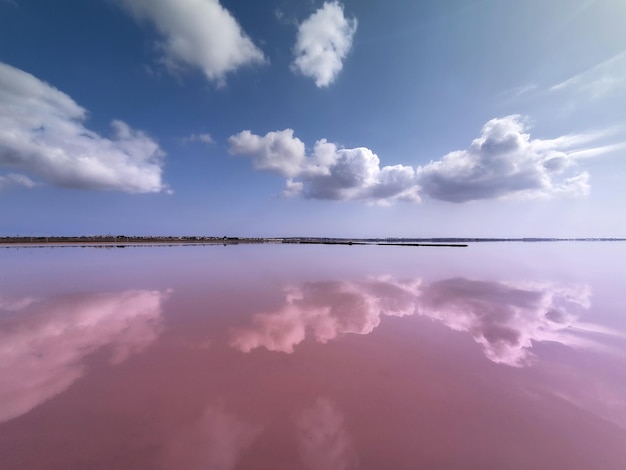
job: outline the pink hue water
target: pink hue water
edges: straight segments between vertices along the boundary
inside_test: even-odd
[[[77,248],[2,250],[0,257],[0,469],[73,469],[96,468],[171,469],[369,469],[392,468],[623,469],[626,461],[626,321],[620,309],[625,267],[613,262],[626,252],[624,244],[473,245],[466,249],[375,247],[272,246],[149,248],[102,250]]]

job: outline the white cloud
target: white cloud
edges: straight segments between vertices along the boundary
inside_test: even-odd
[[[501,99],[507,101],[514,100],[537,90],[538,86],[534,83],[530,83],[528,84],[509,89],[501,93]]]
[[[0,167],[24,172],[58,186],[66,187],[133,192],[156,192],[166,189],[161,179],[163,153],[156,142],[141,131],[134,130],[121,121],[113,121],[114,139],[107,139],[83,126],[87,112],[67,95],[30,74],[0,62]],[[32,182],[28,177],[21,175],[11,180],[29,187]]]
[[[285,185],[285,189],[283,191],[283,195],[286,197],[294,197],[302,193],[304,186],[303,182],[295,181],[290,178],[288,178]]]
[[[279,8],[274,9],[274,15],[277,21],[285,25],[293,26],[297,28],[299,27],[299,23],[295,16],[289,15],[286,12]]]
[[[575,159],[567,152],[582,141],[581,136],[573,135],[551,140],[531,140],[524,124],[520,116],[514,115],[501,118],[493,119],[486,123],[482,130],[481,136],[473,141],[469,149],[451,152],[439,160],[418,168],[417,179],[421,187],[422,193],[432,198],[453,202],[463,202],[482,199],[505,198],[550,198],[560,196],[577,196],[586,195],[589,191],[589,173],[575,169]]]
[[[202,133],[200,134],[191,134],[188,136],[184,137],[180,140],[182,144],[192,143],[197,142],[203,143],[209,145],[215,142],[212,137],[209,133]]]
[[[0,190],[5,189],[11,187],[20,186],[28,188],[32,188],[36,186],[36,183],[25,175],[13,173],[9,173],[5,175],[0,175]]]
[[[163,55],[161,60],[167,68],[174,71],[189,67],[200,69],[208,80],[223,84],[227,73],[234,71],[244,65],[264,63],[265,59],[263,54],[243,31],[234,17],[216,0],[116,0],[137,20],[142,21],[146,20],[152,23],[164,38],[157,44]]]
[[[626,91],[626,50],[622,52],[601,63],[550,88],[550,91],[563,91],[568,90],[576,93],[577,97],[585,97],[593,100],[608,97],[618,91]]]
[[[93,294],[37,301],[31,298],[0,300],[0,423],[23,414],[70,387],[85,371],[84,358],[97,350],[106,346],[110,348],[111,362],[115,364],[122,362],[131,355],[142,351],[157,338],[161,330],[162,305],[168,293],[157,291],[124,291],[126,292]]]
[[[287,177],[285,194],[290,196],[301,194],[308,198],[342,200],[360,200],[378,203],[389,203],[395,200],[420,201],[413,168],[403,165],[385,166],[381,168],[379,157],[367,148],[342,149],[324,139],[317,141],[311,154],[307,156],[304,143],[293,135],[293,130],[287,129],[282,131],[270,132],[263,136],[256,135],[247,130],[229,138],[230,153],[234,155],[244,155],[252,158],[255,168],[272,171]]]
[[[247,129],[229,138],[229,152],[234,155],[243,155],[251,157],[255,168],[263,170],[270,170],[289,177],[297,176],[303,172],[307,163],[304,143],[299,139],[294,137],[292,129],[286,129],[282,131],[270,132],[263,137],[253,134]]]
[[[230,154],[250,157],[256,169],[272,171],[286,177],[285,195],[328,200],[358,200],[383,205],[398,201],[420,202],[424,197],[458,203],[483,199],[521,199],[569,197],[584,196],[590,192],[589,174],[577,166],[579,160],[619,150],[625,143],[596,145],[596,142],[608,136],[612,131],[564,135],[553,139],[531,139],[523,120],[518,114],[490,120],[484,125],[480,137],[474,140],[468,149],[451,152],[440,159],[422,166],[390,165],[381,167],[379,157],[368,148],[343,149],[325,139],[319,139],[308,153],[304,143],[296,137],[290,128],[260,136],[245,130],[229,138]]]
[[[618,142],[620,143],[609,144],[601,146],[578,150],[570,153],[570,157],[577,159],[594,158],[602,155],[615,152],[621,150],[626,149],[626,142]]]
[[[294,48],[295,58],[291,68],[313,79],[318,87],[324,87],[330,85],[336,78],[343,66],[343,62],[352,47],[352,40],[357,28],[357,22],[355,18],[349,19],[345,18],[342,4],[335,2],[325,2],[323,6],[314,13],[299,26],[296,44]]]

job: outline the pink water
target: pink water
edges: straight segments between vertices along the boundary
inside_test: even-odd
[[[389,247],[301,246],[255,246],[99,249],[76,248],[0,250],[0,469],[384,469],[624,469],[626,460],[626,320],[623,303],[626,245],[614,243],[473,245],[465,249]]]

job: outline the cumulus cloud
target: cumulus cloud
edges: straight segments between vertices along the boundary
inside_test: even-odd
[[[418,168],[417,177],[423,193],[431,198],[452,202],[463,202],[482,199],[505,198],[550,198],[560,196],[581,196],[589,193],[589,174],[576,168],[575,159],[571,154],[572,148],[583,140],[577,135],[566,136],[551,140],[531,140],[521,116],[513,115],[502,118],[493,119],[486,123],[479,138],[475,139],[467,150],[454,151],[446,155],[442,159]]]
[[[253,135],[249,130],[245,130],[229,138],[229,152],[234,155],[243,155],[251,157],[255,168],[263,170],[270,170],[289,177],[297,176],[304,172],[307,165],[304,143],[293,135],[294,131],[289,128],[282,131],[269,132],[264,136]]]
[[[307,469],[314,470],[346,470],[357,467],[358,461],[353,442],[348,433],[342,413],[327,398],[319,398],[313,406],[302,411],[298,417],[297,422],[298,433],[297,438],[301,459]]]
[[[243,452],[248,448],[261,432],[261,427],[247,422],[225,411],[221,406],[212,405],[206,408],[199,418],[178,432],[175,438],[169,442],[166,457],[172,468],[196,469],[231,470],[235,468]]]
[[[103,347],[109,347],[111,362],[115,364],[123,361],[131,355],[141,352],[159,336],[162,326],[162,306],[168,294],[160,291],[137,290],[124,292],[91,294],[43,300],[37,300],[32,298],[10,299],[0,296],[0,423],[26,413],[40,404],[66,390],[85,373],[84,358]]]
[[[352,40],[357,28],[357,22],[356,18],[348,19],[344,16],[343,6],[337,2],[325,2],[324,5],[299,25],[294,53],[295,57],[292,67],[293,70],[313,79],[318,87],[326,87],[332,83],[342,69],[344,60],[352,47]]]
[[[597,146],[592,144],[606,133],[571,134],[552,139],[531,139],[521,116],[513,115],[488,121],[483,128],[480,137],[474,140],[468,149],[451,152],[440,159],[421,166],[413,167],[401,164],[381,166],[380,159],[372,150],[363,147],[350,149],[341,148],[325,139],[319,139],[308,153],[303,141],[295,137],[292,129],[270,132],[263,137],[246,130],[229,138],[230,154],[250,156],[256,169],[272,171],[287,178],[284,194],[288,196],[302,195],[308,198],[335,200],[358,200],[381,204],[387,204],[398,201],[420,202],[424,197],[458,203],[481,199],[573,197],[587,195],[590,189],[588,173],[578,167],[578,160],[620,149],[623,144]]]
[[[301,194],[308,198],[343,200],[359,200],[380,203],[389,203],[396,200],[419,201],[418,187],[416,181],[416,172],[412,167],[401,165],[385,166],[381,167],[379,157],[367,148],[342,149],[324,139],[318,140],[309,156],[304,143],[294,135],[294,130],[286,129],[282,131],[270,132],[263,136],[252,134],[248,129],[229,138],[229,152],[233,155],[242,155],[250,157],[256,169],[272,171],[288,178],[284,195],[292,196]]]
[[[67,95],[30,74],[0,62],[0,167],[20,171],[58,186],[75,188],[124,191],[133,193],[156,192],[167,189],[161,180],[163,153],[156,142],[141,131],[133,130],[126,124],[117,120],[112,122],[114,136],[111,140],[85,128],[86,111]],[[0,187],[12,182],[29,188],[35,184],[27,175],[1,176]]]
[[[265,62],[264,55],[243,31],[234,17],[216,0],[117,0],[126,11],[138,21],[147,21],[153,24],[164,39],[157,43],[162,55],[161,61],[171,72],[189,67],[201,70],[209,81],[223,84],[227,73],[231,72],[245,65]]]
[[[309,333],[318,341],[324,343],[343,334],[368,334],[379,325],[382,315],[401,316],[413,314],[415,308],[413,300],[419,281],[408,283],[395,282],[385,279],[376,279],[364,283],[334,282],[308,283],[301,286],[287,288],[285,292],[285,305],[276,311],[256,314],[253,319],[253,327],[234,330],[230,345],[245,353],[260,347],[273,351],[292,353],[295,346],[302,342]]]

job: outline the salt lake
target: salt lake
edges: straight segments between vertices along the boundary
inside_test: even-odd
[[[418,469],[549,469],[623,469],[626,458],[626,315],[624,311],[626,243],[475,243],[466,248],[270,245],[91,248],[0,248],[0,469],[148,468],[153,469]]]

